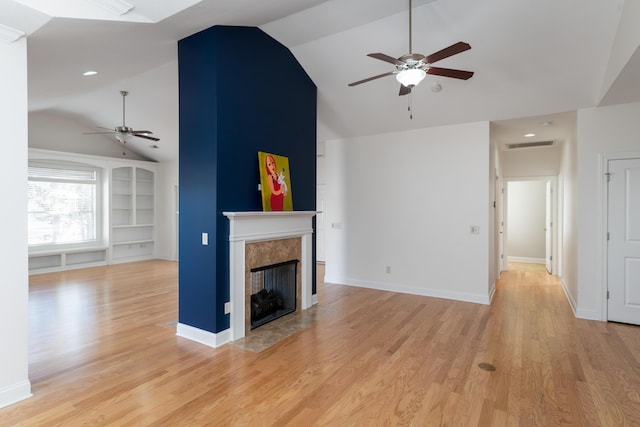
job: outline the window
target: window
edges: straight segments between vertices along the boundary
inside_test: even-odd
[[[99,238],[100,208],[99,168],[77,163],[45,161],[30,161],[28,171],[28,242],[30,246],[88,244],[97,242]]]

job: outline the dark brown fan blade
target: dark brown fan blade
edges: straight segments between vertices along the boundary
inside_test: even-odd
[[[348,86],[353,86],[361,84],[372,80],[391,75],[395,74],[395,72],[391,71],[393,72],[389,72],[378,75],[371,77],[358,81],[351,83],[348,84]]]
[[[400,86],[399,95],[400,96],[406,95],[410,93],[411,93],[411,88],[405,86],[401,84]]]
[[[471,49],[471,46],[467,43],[463,42],[459,42],[452,45],[432,54],[427,56],[425,60],[428,64],[432,64],[436,62],[467,50]]]
[[[427,74],[438,75],[440,76],[454,78],[458,79],[467,80],[473,76],[475,72],[460,70],[452,69],[435,67],[431,67],[426,70]]]
[[[133,134],[153,134],[153,132],[146,130],[131,130],[130,132]]]
[[[159,141],[160,139],[158,138],[145,135],[141,134],[133,134],[133,136],[142,138],[154,141]]]
[[[381,53],[371,53],[367,55],[367,56],[387,62],[397,65],[404,65],[404,62],[398,59],[392,57],[388,55]]]

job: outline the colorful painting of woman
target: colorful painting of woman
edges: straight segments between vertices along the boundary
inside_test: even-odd
[[[266,155],[266,168],[269,176],[268,183],[271,194],[270,199],[270,206],[272,211],[283,211],[284,199],[287,191],[287,187],[283,179],[279,177],[277,170],[277,165],[275,159],[270,155]]]
[[[263,210],[268,211],[275,211],[292,210],[292,204],[290,190],[290,181],[288,171],[288,158],[267,153],[259,152],[260,169],[263,205]]]

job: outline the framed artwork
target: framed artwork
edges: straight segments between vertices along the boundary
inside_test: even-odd
[[[293,209],[289,163],[288,158],[284,156],[263,152],[258,152],[258,157],[260,177],[262,200],[263,211],[292,211]]]

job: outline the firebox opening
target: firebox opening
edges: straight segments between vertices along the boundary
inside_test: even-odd
[[[251,312],[250,317],[250,328],[254,329],[276,319],[292,312],[296,311],[296,294],[297,266],[300,260],[293,260],[270,265],[250,269],[251,288],[250,303]]]

